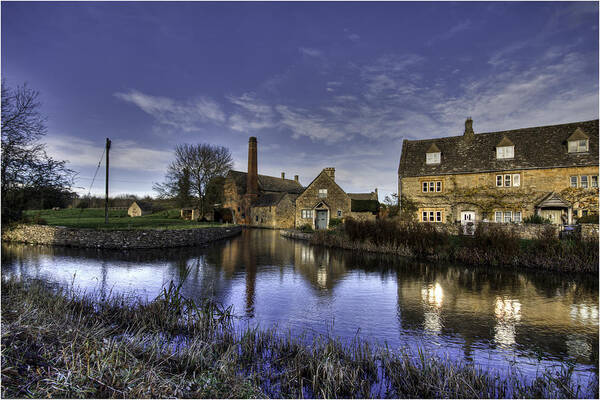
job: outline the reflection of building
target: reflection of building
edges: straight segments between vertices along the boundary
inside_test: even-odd
[[[294,251],[294,264],[296,271],[298,271],[315,287],[321,290],[328,289],[332,289],[347,272],[343,255],[343,252],[337,252],[326,248],[314,247],[300,241],[296,241]]]
[[[497,297],[495,304],[495,315],[497,320],[497,324],[494,328],[495,334],[494,338],[496,343],[502,346],[510,346],[516,343],[516,325],[521,319],[521,305],[519,301],[505,298]]]

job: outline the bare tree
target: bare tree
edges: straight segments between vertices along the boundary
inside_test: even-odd
[[[39,92],[31,89],[25,84],[14,89],[7,87],[3,79],[1,90],[2,117],[1,126],[1,168],[2,221],[7,222],[20,218],[22,212],[29,197],[33,194],[41,197],[40,205],[44,206],[44,195],[51,193],[70,193],[70,189],[73,183],[74,171],[65,167],[66,161],[54,160],[45,153],[45,144],[38,142],[46,133],[45,118],[40,112]]]
[[[214,178],[225,175],[233,166],[233,160],[230,151],[226,147],[207,144],[200,144],[194,145],[184,144],[176,146],[175,151],[175,159],[169,166],[166,174],[164,183],[154,185],[154,189],[162,198],[183,196],[180,192],[182,180],[188,179],[185,175],[189,173],[189,182],[190,193],[194,198],[196,205],[200,210],[203,216],[206,206],[206,190],[209,184]]]

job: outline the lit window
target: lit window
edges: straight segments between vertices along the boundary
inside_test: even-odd
[[[503,213],[499,211],[496,211],[495,214],[495,222],[502,222],[502,219]]]
[[[425,211],[423,211],[422,214],[422,220],[423,222],[427,222],[428,218],[427,220],[428,213]]]
[[[514,214],[514,222],[521,222],[522,220],[521,216],[521,212],[520,211],[516,211]]]
[[[570,179],[570,186],[573,188],[577,188],[578,184],[578,177],[576,176],[571,176]]]
[[[501,146],[503,147],[498,147],[496,148],[497,152],[497,159],[505,159],[514,158],[514,146]]]
[[[518,187],[520,186],[520,174],[513,174],[512,176],[513,186]]]
[[[504,177],[504,186],[506,187],[510,187],[511,185],[511,176],[510,174],[506,174]]]
[[[423,192],[427,192],[428,190],[428,182],[424,182],[422,183],[423,187],[422,185],[422,190]]]
[[[568,144],[568,151],[571,152],[584,152],[588,151],[588,142],[587,138],[582,140],[577,140],[569,141]]]
[[[588,188],[588,176],[581,176],[580,178],[581,188]]]
[[[436,184],[436,192],[441,192],[442,190],[442,183],[441,181],[437,181]]]
[[[337,216],[340,217],[342,217],[342,211],[340,210],[337,211]]]
[[[327,196],[327,189],[319,189],[318,193],[318,197],[321,198],[326,198]]]
[[[504,222],[511,222],[512,218],[512,212],[510,211],[505,211],[504,214]]]
[[[434,153],[426,153],[426,164],[439,164],[441,161],[441,154],[440,152],[436,152]]]
[[[503,186],[503,176],[501,175],[497,175],[496,178],[496,186],[501,187]]]
[[[591,176],[591,187],[594,188],[598,188],[598,176]]]
[[[432,180],[432,182],[429,182],[429,190],[430,192],[434,192],[435,190],[435,184]]]
[[[436,214],[436,222],[441,222],[442,220],[441,211],[437,211]]]

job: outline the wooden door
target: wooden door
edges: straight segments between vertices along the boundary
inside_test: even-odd
[[[316,221],[316,229],[327,229],[327,210],[317,210]]]

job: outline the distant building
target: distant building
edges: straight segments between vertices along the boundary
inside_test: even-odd
[[[350,194],[345,192],[335,181],[335,168],[330,167],[323,170],[305,189],[296,200],[296,228],[308,224],[314,229],[327,229],[332,218],[344,219],[349,217],[360,220],[375,220],[378,207],[377,192],[367,193],[358,193]]]
[[[418,209],[416,217],[423,222],[449,222],[460,221],[464,223],[485,220],[499,222],[519,222],[535,213],[556,223],[571,223],[577,217],[598,212],[599,138],[597,120],[496,132],[474,134],[472,121],[469,117],[466,121],[464,135],[422,140],[404,140],[398,171],[398,195],[416,203]]]
[[[137,200],[136,200],[129,206],[128,211],[128,215],[131,217],[136,217],[152,213],[152,205],[149,203]]]

